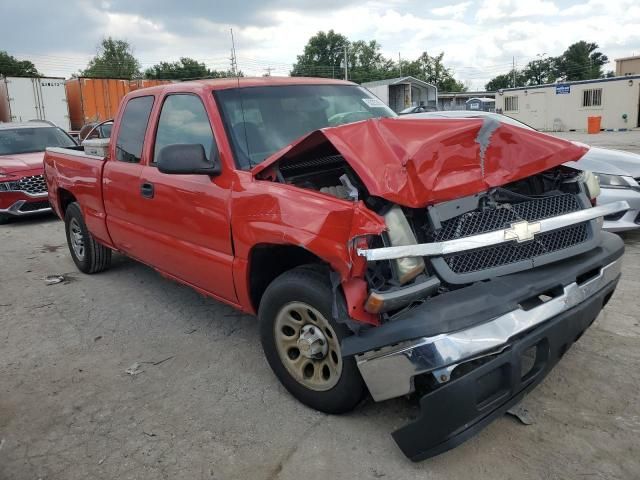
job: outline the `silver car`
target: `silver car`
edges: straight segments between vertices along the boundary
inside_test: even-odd
[[[604,219],[604,230],[616,232],[640,228],[640,172],[640,155],[629,152],[592,147],[574,141],[590,149],[578,162],[570,162],[566,165],[579,169],[592,171],[598,178],[601,188],[601,193],[597,200],[597,204],[604,204],[620,200],[626,200],[631,207],[628,211],[608,216]],[[533,130],[533,128],[508,116],[490,112],[472,111],[437,111],[403,115],[402,119],[415,118],[425,119],[432,118],[472,118],[491,117],[499,121],[527,129]]]

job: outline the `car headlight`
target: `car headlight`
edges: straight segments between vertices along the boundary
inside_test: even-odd
[[[600,173],[595,173],[595,175],[598,180],[601,187],[606,188],[628,189],[631,188],[636,189],[640,189],[640,187],[636,181],[636,180],[629,176],[612,175],[608,174]]]
[[[396,205],[389,210],[384,216],[385,222],[387,226],[389,239],[392,246],[396,246],[415,245],[417,241],[408,221],[401,208]],[[400,284],[405,284],[416,277],[425,270],[425,264],[423,259],[418,257],[407,257],[394,260],[393,261]]]

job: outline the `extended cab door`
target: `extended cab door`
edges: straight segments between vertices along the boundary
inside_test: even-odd
[[[145,204],[140,194],[140,177],[141,173],[144,141],[154,101],[154,96],[131,97],[124,106],[124,111],[116,124],[117,130],[111,142],[115,142],[111,157],[105,164],[103,172],[103,196],[109,234],[115,246],[132,257],[144,260],[145,233],[140,224],[140,220],[144,215]]]
[[[198,95],[183,93],[172,93],[163,98],[154,133],[151,133],[147,161],[141,172],[140,185],[148,190],[149,194],[140,196],[139,200],[144,206],[144,215],[137,220],[145,232],[146,240],[144,256],[150,264],[192,285],[224,299],[235,302],[236,298],[232,274],[233,255],[228,207],[230,196],[231,172],[223,170],[220,176],[163,174],[157,170],[155,161],[161,148],[173,144],[202,144],[209,160],[218,158],[217,144],[204,103]]]

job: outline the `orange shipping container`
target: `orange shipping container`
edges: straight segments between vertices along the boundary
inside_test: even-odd
[[[115,116],[122,98],[131,91],[137,89],[130,86],[130,81],[121,79],[91,78],[80,77],[71,79],[65,82],[72,130],[79,130],[84,125],[91,122],[107,120]]]
[[[132,91],[139,89],[172,83],[174,83],[170,80],[145,79],[140,79],[138,80],[131,80],[129,84]]]

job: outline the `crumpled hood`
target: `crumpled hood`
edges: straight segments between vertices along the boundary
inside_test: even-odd
[[[256,175],[280,161],[308,158],[305,154],[323,146],[325,142],[330,142],[356,172],[371,194],[404,206],[416,208],[473,194],[527,177],[566,162],[579,160],[589,148],[548,135],[502,123],[488,117],[483,119],[409,119],[379,118],[315,131],[277,152],[251,170]]]
[[[35,152],[31,153],[18,154],[4,155],[0,155],[0,173],[7,174],[11,174],[40,168],[44,168],[43,160],[44,158],[44,152]]]

